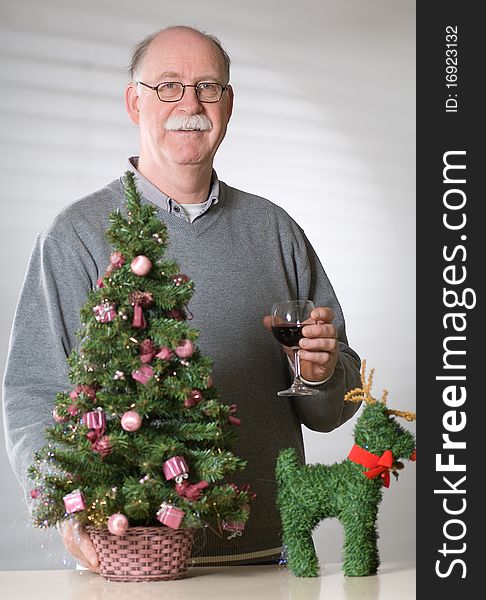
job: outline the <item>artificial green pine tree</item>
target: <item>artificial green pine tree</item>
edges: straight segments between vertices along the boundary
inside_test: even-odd
[[[28,473],[36,484],[30,495],[35,499],[33,515],[35,525],[44,529],[70,517],[81,523],[123,534],[127,526],[151,526],[163,523],[174,529],[208,527],[221,534],[224,529],[241,529],[248,518],[252,494],[247,487],[240,488],[228,481],[227,477],[247,464],[231,451],[239,421],[234,414],[235,407],[221,403],[211,379],[211,359],[202,355],[196,344],[198,334],[187,322],[187,304],[193,292],[193,282],[180,272],[176,263],[163,257],[168,237],[165,225],[157,219],[155,207],[141,202],[131,172],[125,175],[126,215],[118,211],[110,216],[111,226],[106,234],[114,248],[107,271],[90,294],[80,314],[79,348],[71,353],[68,360],[73,390],[58,393],[53,412],[55,423],[46,429],[46,444],[36,455]]]

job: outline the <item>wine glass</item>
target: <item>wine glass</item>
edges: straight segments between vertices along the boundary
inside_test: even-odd
[[[303,395],[308,396],[318,394],[318,391],[307,386],[302,382],[300,374],[299,341],[302,337],[302,328],[307,324],[312,322],[310,316],[314,306],[313,302],[309,300],[290,300],[274,303],[271,310],[271,325],[272,331],[277,340],[283,345],[293,349],[294,357],[294,380],[290,388],[277,392],[278,396],[299,396]]]

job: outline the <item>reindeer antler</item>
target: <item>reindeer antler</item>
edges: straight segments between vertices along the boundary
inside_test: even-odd
[[[366,381],[366,360],[363,360],[361,370],[361,381],[362,387],[353,389],[347,392],[344,398],[345,401],[349,401],[353,402],[358,403],[362,401],[372,404],[378,402],[371,395],[371,389],[373,381],[374,369],[371,369],[370,373]]]
[[[387,409],[387,414],[391,415],[395,415],[404,418],[408,421],[412,421],[416,420],[416,413],[409,411],[403,411],[392,409]]]
[[[378,402],[376,399],[371,396],[371,390],[374,373],[374,369],[371,370],[367,381],[365,376],[366,368],[366,360],[363,360],[361,370],[361,381],[362,387],[353,389],[347,392],[344,397],[344,401],[348,401],[358,403],[362,401],[369,404],[374,404]],[[392,409],[387,409],[387,414],[394,415],[404,418],[409,421],[412,421],[416,419],[416,413],[409,411],[403,411]],[[388,394],[388,390],[384,390],[380,402],[386,405]]]

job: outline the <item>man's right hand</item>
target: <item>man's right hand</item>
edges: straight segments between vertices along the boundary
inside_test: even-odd
[[[68,552],[77,560],[79,564],[98,574],[100,570],[97,554],[88,532],[78,523],[74,521],[65,521],[58,523],[58,529],[61,535],[64,544]]]

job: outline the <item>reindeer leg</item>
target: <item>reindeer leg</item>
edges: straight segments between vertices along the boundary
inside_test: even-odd
[[[377,511],[377,506],[372,506],[360,505],[359,509],[342,516],[341,521],[344,528],[344,556],[343,571],[346,576],[352,576],[357,577],[371,575],[376,573],[379,565],[379,556],[377,543],[378,535],[376,527]]]
[[[319,568],[318,561],[315,551],[311,534],[318,521],[317,517],[312,517],[306,504],[302,491],[305,487],[301,468],[298,461],[296,453],[293,447],[280,452],[277,462],[276,475],[278,486],[277,502],[279,507],[282,525],[282,543],[287,547],[289,568],[293,574],[299,577],[314,577],[318,575]]]
[[[294,523],[290,527],[284,528],[283,537],[284,544],[287,548],[289,568],[294,575],[298,577],[317,577],[319,574],[319,562],[315,550],[311,533],[313,529],[308,529],[300,527]]]

